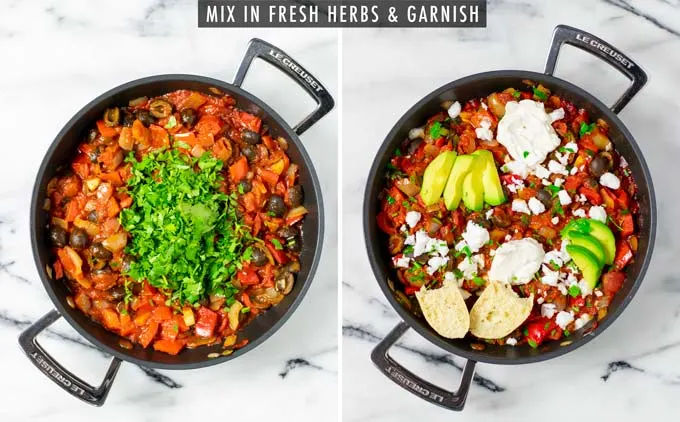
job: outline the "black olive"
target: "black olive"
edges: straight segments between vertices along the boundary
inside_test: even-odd
[[[105,248],[101,242],[94,242],[90,247],[90,251],[95,258],[106,261],[111,260],[113,256],[112,252]]]
[[[51,226],[49,232],[49,236],[51,241],[53,245],[60,248],[66,246],[67,242],[67,235],[66,230],[59,226]]]
[[[89,142],[93,142],[98,137],[99,133],[97,129],[91,129],[88,133],[88,140]]]
[[[88,214],[87,219],[91,222],[96,223],[98,220],[97,212],[95,209]]]
[[[598,177],[602,175],[607,172],[607,168],[608,164],[607,160],[603,156],[598,155],[591,161],[589,166],[590,172],[593,176]]]
[[[248,145],[247,145],[242,148],[241,153],[249,160],[247,161],[253,162],[257,157],[257,153],[254,147],[252,147]]]
[[[122,121],[123,126],[128,127],[132,127],[133,124],[136,118],[135,117],[132,113],[128,111],[124,111],[123,118],[123,123]]]
[[[302,248],[302,243],[301,239],[299,235],[296,235],[286,240],[285,245],[286,249],[287,249],[292,252],[300,252]]]
[[[173,110],[173,106],[168,101],[161,99],[153,100],[149,106],[149,110],[152,116],[159,118],[164,118],[169,117]]]
[[[288,189],[287,193],[288,199],[292,207],[297,207],[302,205],[304,197],[301,185],[296,185]]]
[[[289,272],[282,273],[276,280],[275,285],[275,290],[284,295],[289,294],[292,290],[294,283],[294,276]]]
[[[120,122],[120,109],[116,107],[110,108],[105,111],[103,118],[105,125],[109,127],[113,127],[117,126]]]
[[[252,248],[251,261],[252,264],[258,267],[261,267],[265,265],[268,261],[268,259],[266,253],[258,246],[253,246]]]
[[[277,235],[286,240],[294,237],[298,235],[299,231],[295,228],[294,227],[285,226],[281,228],[277,231]]]
[[[415,139],[409,143],[407,151],[407,155],[412,155],[415,153],[422,142],[422,140],[420,139]]]
[[[251,191],[252,187],[252,185],[251,181],[247,180],[242,180],[239,184],[238,186],[239,192],[247,193]]]
[[[189,108],[182,110],[180,113],[182,123],[189,128],[193,127],[194,123],[195,123],[197,118],[197,114],[195,110]]]
[[[284,201],[282,197],[278,195],[272,195],[269,200],[267,206],[267,212],[276,217],[282,217],[286,212],[286,207]]]
[[[537,193],[537,196],[538,200],[544,204],[546,208],[550,208],[552,205],[552,197],[551,193],[544,189],[540,189]]]
[[[124,298],[125,294],[125,290],[124,286],[115,286],[108,290],[108,292],[112,299],[116,300],[120,300]]]
[[[242,140],[246,143],[251,145],[255,145],[261,142],[261,136],[256,132],[246,129],[245,129],[242,134]]]
[[[597,189],[599,186],[598,180],[596,178],[592,177],[587,177],[584,181],[584,185],[588,187],[593,189]]]
[[[70,239],[69,240],[70,246],[76,249],[86,249],[89,243],[89,239],[86,231],[83,229],[77,227],[73,229],[70,235]]]
[[[137,110],[135,113],[137,119],[141,121],[141,123],[145,125],[144,126],[148,127],[156,121],[149,111],[143,110]]]
[[[421,264],[425,264],[428,262],[429,258],[428,254],[422,254],[417,257],[415,257],[415,260]]]
[[[124,272],[128,272],[130,269],[131,264],[135,261],[134,260],[131,256],[127,255],[126,255],[122,258],[121,263],[121,271]]]

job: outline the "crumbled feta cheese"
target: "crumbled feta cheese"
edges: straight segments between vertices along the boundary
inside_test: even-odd
[[[449,252],[449,249],[446,241],[438,239],[432,239],[429,243],[427,252],[432,253],[436,253],[443,257],[447,256]]]
[[[407,256],[402,256],[394,261],[395,267],[402,268],[408,268],[409,266],[410,258],[406,257]]]
[[[563,108],[559,108],[554,110],[550,113],[549,114],[551,122],[554,122],[563,119],[565,115],[565,112]]]
[[[489,233],[485,228],[477,224],[472,221],[468,221],[466,228],[462,235],[463,239],[465,240],[472,251],[476,252],[487,243],[488,243],[490,238]]]
[[[592,319],[592,316],[588,314],[583,314],[578,318],[577,318],[574,324],[574,328],[577,330],[581,329],[584,326]]]
[[[462,272],[465,279],[469,280],[473,278],[477,275],[479,266],[484,266],[484,259],[483,255],[479,254],[471,257],[465,257],[459,264],[457,268]]]
[[[417,211],[410,211],[406,213],[405,219],[406,223],[412,228],[415,227],[420,220],[421,218],[421,213]]]
[[[506,339],[505,344],[511,346],[515,346],[517,344],[517,340],[514,338],[511,337]]]
[[[604,207],[600,206],[592,206],[589,210],[588,212],[588,216],[592,219],[593,219],[606,223],[607,219],[607,213]]]
[[[568,173],[564,165],[554,160],[550,160],[548,164],[548,170],[552,173],[567,175]]]
[[[566,165],[568,164],[568,160],[569,154],[567,153],[563,154],[559,152],[557,152],[556,151],[555,156],[561,165],[565,166],[565,171],[566,169]]]
[[[504,239],[506,242],[511,240],[512,238],[513,237],[509,234],[507,234]]]
[[[464,249],[467,245],[468,246],[466,241],[465,240],[461,240],[461,241],[457,243],[454,247],[454,248],[456,251],[460,251]]]
[[[404,242],[405,245],[415,245],[416,241],[415,239],[415,235],[408,235]]]
[[[460,113],[462,109],[461,104],[457,101],[455,101],[447,110],[448,114],[451,119],[455,119]]]
[[[549,319],[553,317],[556,312],[556,305],[552,303],[543,303],[541,307],[541,315]]]
[[[557,287],[560,292],[563,296],[566,296],[568,294],[568,290],[567,289],[564,285],[565,284],[558,284]]]
[[[542,266],[543,275],[541,278],[541,283],[551,286],[557,286],[559,279],[559,271],[554,271],[549,268],[545,265]]]
[[[592,293],[592,289],[589,283],[585,280],[582,280],[577,283],[581,292],[581,295],[585,297],[586,296],[590,295]]]
[[[599,180],[601,185],[616,190],[620,188],[621,183],[617,176],[612,173],[608,172],[602,175]]]
[[[410,140],[413,140],[419,138],[423,138],[425,137],[425,133],[424,128],[420,127],[421,128],[414,128],[410,130],[408,135]]]
[[[529,167],[522,161],[510,161],[505,163],[503,167],[503,171],[511,173],[521,177],[523,180],[527,177],[529,173]]]
[[[564,181],[564,179],[560,178],[556,178],[553,183],[555,186],[560,187],[563,185]]]
[[[534,171],[534,173],[538,178],[543,179],[547,179],[550,175],[550,171],[544,167],[545,166],[538,164],[540,165],[535,166]]]
[[[564,329],[574,320],[573,313],[569,312],[562,311],[557,314],[556,321],[557,325],[561,327],[560,328]]]
[[[563,259],[562,254],[560,251],[553,250],[546,253],[543,261],[545,264],[549,264],[557,266],[558,268],[563,266],[564,263],[562,257]]]
[[[559,251],[563,262],[566,263],[570,261],[571,257],[568,252],[567,253],[566,246],[570,243],[566,240],[562,240],[561,245],[560,251]]]
[[[531,197],[528,202],[528,206],[533,214],[538,215],[544,212],[545,212],[546,208],[544,204],[541,201],[534,197]]]
[[[545,299],[542,297],[538,297],[536,301],[539,305],[544,303]]]
[[[569,172],[570,175],[574,175],[578,173],[579,169],[575,167],[573,167]]]
[[[514,199],[512,203],[512,211],[517,212],[528,214],[532,214],[528,206],[526,201],[522,199]]]
[[[582,203],[586,203],[587,201],[587,200],[586,196],[582,194],[578,194],[576,197],[577,202]]]
[[[575,273],[568,273],[566,278],[565,283],[570,287],[574,285],[578,285],[579,284],[579,280],[578,279],[574,274]]]
[[[426,270],[428,274],[433,275],[440,268],[444,266],[448,263],[449,259],[450,258],[446,257],[434,256],[435,257],[431,257],[428,261],[428,266]]]
[[[603,295],[602,291],[598,290],[595,290],[594,292],[595,296],[600,297],[604,296]]]
[[[581,208],[574,210],[572,213],[574,216],[584,218],[586,217],[586,211]]]
[[[567,152],[572,153],[576,153],[578,150],[579,149],[577,144],[576,143],[572,141],[572,142],[567,143],[564,147]]]
[[[407,226],[405,224],[401,226],[400,229],[401,232],[407,232],[408,230]]]
[[[428,252],[428,247],[431,239],[428,235],[424,230],[419,230],[415,235],[414,251],[413,253],[414,257],[417,257],[427,252]]]
[[[493,214],[493,208],[492,208],[488,210],[487,211],[485,214],[486,219],[490,219]]]
[[[481,105],[484,110],[488,110],[488,107],[486,103],[482,102]]]
[[[480,127],[475,129],[476,134],[479,139],[487,141],[493,141],[493,133],[490,129],[491,125],[491,121],[487,118],[484,118],[480,123]]]
[[[551,223],[554,225],[557,225],[559,222],[559,217],[556,216],[551,219]]]
[[[571,198],[566,190],[562,190],[558,192],[558,197],[561,205],[568,205],[572,203],[572,199]]]
[[[551,185],[551,181],[548,179],[542,179],[542,185],[547,186]]]
[[[489,249],[489,255],[492,257],[494,257],[496,253],[496,250],[495,249],[491,249],[490,251]]]
[[[444,274],[444,280],[447,281],[451,282],[452,281],[457,281],[454,273],[449,271]]]
[[[524,284],[528,283],[539,269],[543,260],[545,253],[541,244],[532,238],[524,238],[517,240],[507,242],[498,247],[488,274],[490,280],[508,284]]]

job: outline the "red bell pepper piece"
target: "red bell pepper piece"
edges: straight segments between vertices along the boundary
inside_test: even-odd
[[[240,119],[244,126],[251,131],[259,133],[261,126],[261,119],[251,114],[242,111],[239,114]]]
[[[146,348],[151,343],[157,332],[159,327],[159,322],[152,319],[142,330],[139,336],[138,340],[141,345]]]
[[[614,262],[614,267],[618,270],[622,270],[631,260],[633,256],[632,250],[628,244],[625,240],[620,240],[617,246],[617,251]]]
[[[277,263],[280,264],[285,264],[288,262],[288,258],[284,251],[282,250],[277,249],[271,242],[267,242],[266,245],[269,250]]]
[[[626,276],[625,273],[617,271],[610,271],[603,275],[602,280],[603,288],[605,295],[610,296],[615,295],[622,286],[625,281]]]
[[[387,234],[392,235],[397,234],[397,231],[395,227],[393,227],[391,222],[388,218],[387,214],[384,212],[380,212],[377,217],[377,223],[380,229]]]
[[[251,268],[245,268],[245,266],[242,270],[237,273],[237,278],[242,285],[252,285],[259,284],[260,280],[255,270]]]
[[[118,130],[115,128],[106,126],[106,125],[103,120],[99,120],[96,122],[98,130],[102,136],[109,138],[113,138],[114,137],[118,134]]]
[[[212,337],[217,321],[217,314],[208,308],[201,306],[198,311],[198,319],[195,325],[195,331],[198,336],[203,337]]]
[[[154,342],[153,348],[158,351],[160,351],[172,355],[176,355],[183,349],[186,344],[186,341],[181,339],[179,340],[161,339]]]
[[[404,293],[409,296],[412,295],[413,295],[420,290],[422,286],[419,286],[409,285],[404,288]]]
[[[587,186],[582,186],[579,190],[579,192],[585,196],[592,205],[600,205],[602,202],[602,198],[599,192],[595,189],[593,189]]]
[[[248,172],[248,164],[247,160],[245,156],[241,156],[236,162],[229,167],[229,172],[233,182],[238,182],[244,179]]]
[[[628,213],[629,214],[621,215],[619,217],[619,222],[621,229],[621,236],[624,238],[633,234],[635,230],[634,220],[632,214]]]
[[[531,347],[538,347],[542,342],[548,338],[559,338],[561,335],[561,329],[554,321],[544,317],[540,317],[527,325],[527,333],[526,337]]]

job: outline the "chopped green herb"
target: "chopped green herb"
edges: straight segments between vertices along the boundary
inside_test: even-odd
[[[579,133],[580,137],[582,137],[587,134],[590,134],[594,129],[596,125],[595,123],[587,124],[585,122],[581,122]]]
[[[611,216],[607,216],[607,220],[613,224],[619,231],[623,231],[623,228],[618,224],[617,223]]]
[[[553,215],[558,215],[563,216],[565,215],[564,212],[563,208],[559,200],[554,200],[553,203]]]
[[[471,257],[472,253],[472,252],[469,246],[467,245],[465,245],[461,250],[461,252],[465,254],[467,258]]]
[[[534,181],[530,182],[529,187],[531,188],[535,188],[535,186],[536,186],[534,182],[532,182]]]
[[[250,312],[250,307],[244,307],[241,309],[241,313],[245,314],[246,313]]]
[[[413,245],[408,245],[404,248],[403,253],[405,255],[412,254],[414,250],[414,249]]]
[[[550,322],[546,322],[544,325],[544,330],[548,330],[546,329],[550,328],[551,322],[549,321]]]
[[[283,246],[282,245],[278,239],[273,238],[272,240],[271,238],[271,242],[274,246],[276,250],[283,250]]]
[[[552,185],[549,185],[545,186],[545,189],[549,191],[551,194],[553,198],[558,194],[561,189],[557,186],[550,184]]]
[[[535,96],[543,101],[547,100],[548,99],[548,95],[547,94],[536,87],[533,87],[533,92],[534,96]]]
[[[401,152],[400,148],[397,148],[395,151],[394,155],[397,156],[402,156],[402,152]]]
[[[478,286],[481,286],[485,284],[485,280],[483,278],[475,276],[472,281],[473,281],[474,284]]]
[[[530,347],[535,348],[539,347],[538,346],[537,343],[533,340],[532,339],[528,339],[527,341],[530,346]]]
[[[521,96],[521,92],[516,90],[512,93],[512,95],[515,99],[519,99]]]
[[[386,165],[386,168],[389,170],[398,170],[397,167],[390,162],[389,161]]]
[[[165,126],[166,129],[171,129],[177,126],[177,122],[175,116],[173,115],[171,115],[166,125]]]
[[[429,135],[430,133],[430,138],[435,139],[439,139],[442,135],[442,128],[440,122],[435,122],[430,126]]]
[[[589,149],[585,149],[586,154],[591,157],[595,155],[595,152]]]
[[[245,193],[243,185],[240,182],[237,187],[238,191],[239,194],[243,195]]]
[[[464,274],[463,273],[460,269],[456,268],[453,270],[454,276],[458,279],[459,279],[463,278]]]
[[[524,336],[528,336],[529,335],[528,330],[527,328],[524,328],[523,332]]]
[[[623,170],[623,174],[626,176],[630,176],[631,174],[631,172],[629,168],[624,168]]]
[[[569,337],[571,333],[570,332],[569,330],[564,330],[563,333],[565,337]]]
[[[580,308],[577,306],[573,306],[572,309],[575,312],[579,312]]]
[[[630,211],[627,209],[623,209],[620,211],[621,215],[626,215],[630,214]]]
[[[132,152],[126,160],[131,166],[131,176],[127,183],[127,192],[133,199],[132,205],[120,213],[121,226],[131,235],[125,252],[135,258],[126,274],[135,281],[147,280],[152,286],[168,291],[172,300],[194,304],[211,293],[229,298],[238,291],[230,282],[248,253],[248,245],[253,242],[249,227],[244,226],[237,214],[236,194],[227,195],[219,190],[223,182],[222,171],[224,163],[207,153],[196,159],[174,149],[151,152],[138,162]],[[131,288],[126,282],[126,290]]]
[[[562,153],[568,152],[571,153],[575,153],[576,151],[571,148],[567,148],[563,146],[562,146],[558,148],[558,151]]]
[[[523,158],[527,158],[529,155],[530,154],[529,151],[523,151]]]
[[[411,205],[409,201],[405,200],[403,201],[402,202],[402,206],[408,209],[410,209]]]
[[[581,290],[579,286],[575,284],[573,285],[571,285],[568,290],[569,295],[575,298],[581,294]]]
[[[394,198],[388,195],[386,199],[388,203],[388,204],[392,205],[397,201]]]
[[[530,218],[528,215],[524,214],[521,215],[520,219],[523,225],[528,226],[530,223]]]

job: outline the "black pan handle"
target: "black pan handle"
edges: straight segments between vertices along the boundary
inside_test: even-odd
[[[468,360],[463,370],[462,377],[458,390],[454,392],[448,391],[420,378],[396,362],[389,354],[389,350],[405,333],[409,328],[408,324],[402,321],[375,347],[371,354],[371,359],[381,372],[401,387],[424,400],[447,409],[457,411],[463,410],[474,373],[476,361]]]
[[[647,74],[635,62],[605,41],[587,32],[565,25],[558,25],[554,31],[544,74],[553,75],[555,70],[560,50],[563,44],[569,44],[593,55],[603,60],[621,72],[632,82],[630,86],[611,108],[614,113],[619,113],[637,93],[641,90],[648,80]]]
[[[70,394],[94,406],[102,406],[107,397],[120,365],[121,360],[114,356],[102,383],[96,388],[77,377],[52,358],[36,340],[38,334],[55,322],[61,316],[56,310],[52,310],[45,315],[19,335],[19,344],[35,366],[49,378]]]
[[[299,136],[308,129],[334,108],[335,103],[334,100],[323,85],[303,67],[294,60],[286,53],[274,46],[262,40],[255,38],[250,41],[248,48],[234,79],[233,84],[240,87],[244,80],[251,64],[255,58],[259,58],[269,63],[282,71],[306,91],[314,100],[317,104],[316,109],[293,128],[293,129]]]

